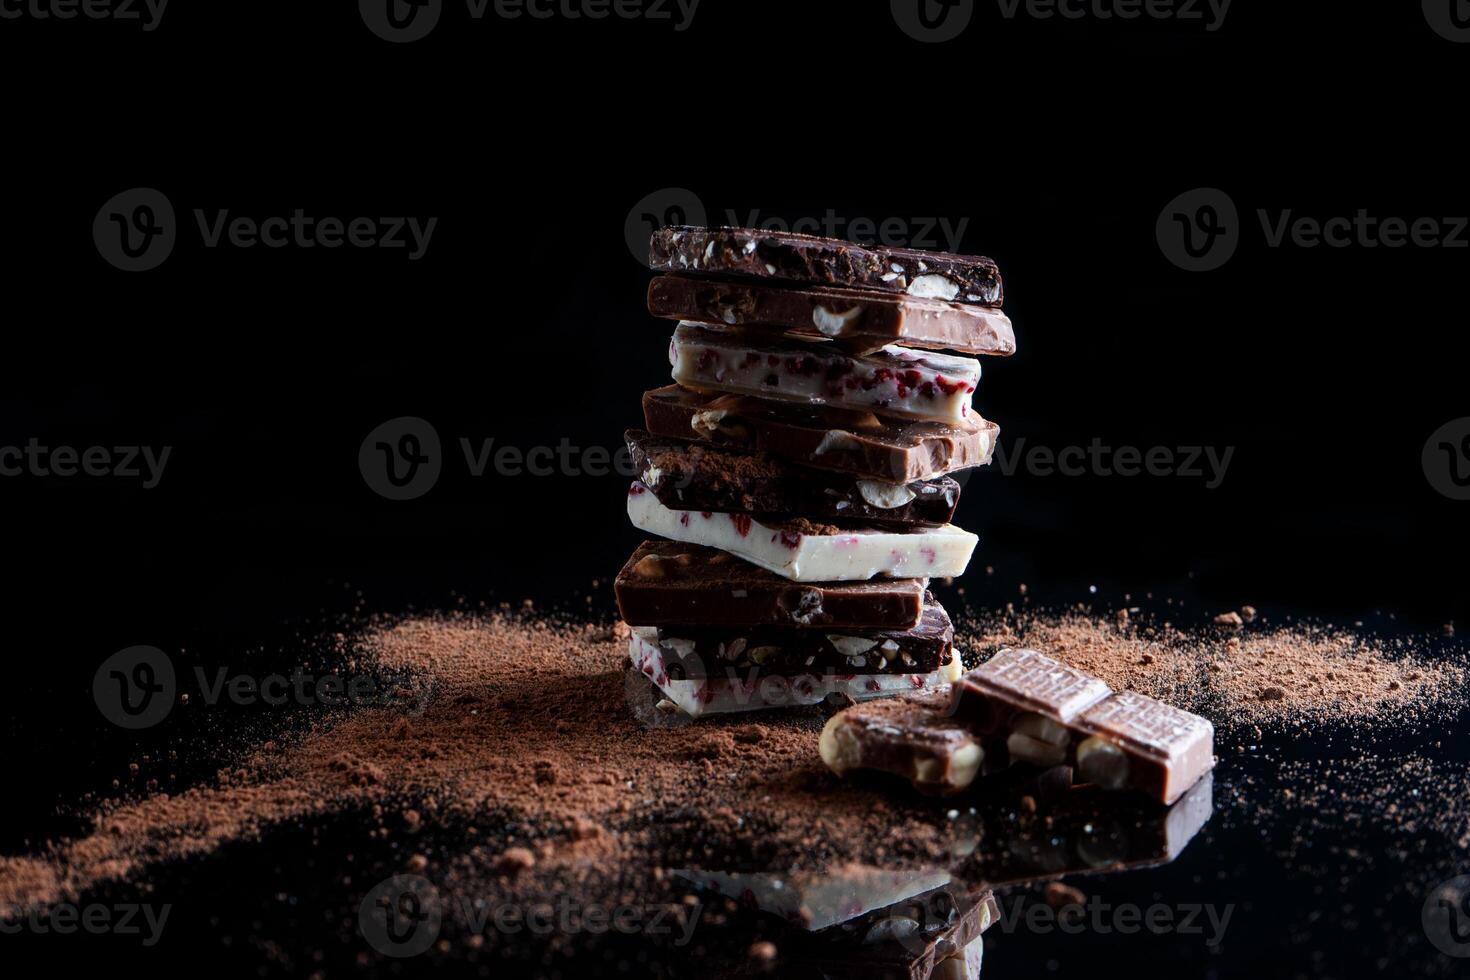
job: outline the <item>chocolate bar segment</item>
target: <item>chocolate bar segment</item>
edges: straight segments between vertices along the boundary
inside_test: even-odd
[[[817,629],[910,630],[920,622],[927,580],[906,579],[845,583],[796,583],[715,549],[677,542],[649,542],[642,543],[615,579],[615,591],[622,617],[629,625],[664,627],[697,623],[707,627],[747,628],[769,626]]]
[[[951,520],[959,500],[960,485],[948,476],[905,484],[860,479],[800,467],[765,453],[752,454],[687,440],[658,436],[639,430],[631,430],[624,434],[640,481],[667,507],[727,513],[738,512],[776,519],[796,515],[827,521],[906,525],[944,525]]]
[[[1016,350],[1012,323],[1003,312],[985,307],[835,288],[793,288],[760,283],[666,275],[653,279],[648,294],[648,311],[659,317],[767,331],[786,332],[834,340],[858,349],[873,349],[889,344],[993,355],[1010,355]]]
[[[967,424],[972,411],[971,398],[980,380],[980,361],[972,358],[891,346],[868,354],[852,354],[831,343],[788,340],[776,344],[758,335],[706,328],[697,324],[680,323],[669,348],[674,380],[687,387],[752,395],[763,398],[862,411],[907,418],[929,419],[958,425]]]
[[[1004,650],[962,678],[955,692],[955,711],[969,720],[981,734],[988,735],[1006,729],[1014,715],[1025,712],[1039,713],[1066,723],[1111,693],[1110,688],[1101,680],[1037,652],[1029,650]]]
[[[750,629],[710,628],[704,625],[656,629],[657,642],[664,651],[670,674],[681,679],[724,675],[729,668],[742,672],[757,668],[765,674],[829,673],[838,675],[931,673],[943,669],[957,679],[961,671],[955,664],[952,623],[943,607],[928,594],[920,623],[910,631],[835,632],[787,627],[757,627]]]
[[[839,776],[860,768],[889,773],[911,781],[916,789],[929,795],[949,795],[967,789],[980,773],[985,754],[982,745],[966,723],[949,714],[949,694],[942,692],[935,694],[916,694],[881,702],[852,706],[831,717],[819,738],[819,754],[825,764]]]
[[[903,528],[844,528],[813,523],[802,518],[768,524],[745,514],[722,514],[709,511],[674,510],[665,506],[641,482],[630,485],[626,512],[634,526],[656,536],[718,548],[797,582],[864,581],[872,578],[957,577],[963,574],[977,545],[978,537],[953,525]]]
[[[837,286],[997,307],[1003,302],[1003,288],[998,268],[990,258],[881,246],[865,246],[845,241],[795,233],[780,233],[753,229],[670,226],[653,233],[649,267],[661,271],[720,274],[825,286]]]
[[[958,426],[929,421],[883,422],[871,413],[769,402],[745,396],[697,392],[675,385],[644,393],[643,406],[647,431],[676,438],[692,438],[721,446],[769,453],[806,466],[884,482],[909,483],[988,463],[997,443],[999,427],[972,414],[970,425]]]
[[[1213,726],[1208,720],[1151,698],[1131,692],[1120,692],[1094,705],[1077,718],[1075,726],[1084,736],[1073,751],[1081,775],[1108,788],[1132,787],[1167,803],[1176,800],[1213,767]]]

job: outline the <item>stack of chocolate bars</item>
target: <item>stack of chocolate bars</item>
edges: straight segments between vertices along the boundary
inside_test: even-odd
[[[675,384],[643,395],[645,428],[626,433],[638,477],[629,490],[628,513],[635,527],[670,541],[643,543],[620,573],[615,587],[623,618],[634,629],[629,649],[634,666],[662,692],[661,708],[697,715],[819,702],[836,693],[860,700],[941,687],[962,674],[951,621],[928,589],[929,580],[962,575],[978,542],[975,535],[949,524],[961,494],[952,472],[990,462],[999,428],[975,414],[970,402],[980,378],[979,360],[942,351],[1006,355],[1015,350],[997,267],[987,258],[858,245],[837,240],[751,230],[671,227],[654,234],[649,264],[660,273],[647,294],[653,315],[679,321],[669,348]]]

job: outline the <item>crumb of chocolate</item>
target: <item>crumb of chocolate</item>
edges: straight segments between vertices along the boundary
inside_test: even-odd
[[[1216,615],[1213,620],[1216,625],[1235,627],[1244,626],[1244,620],[1242,616],[1239,612],[1231,611]]]
[[[494,863],[495,869],[505,874],[513,876],[534,867],[536,863],[536,857],[529,849],[521,847],[512,847],[501,853]]]
[[[778,950],[775,944],[769,941],[761,941],[752,945],[748,951],[748,957],[754,963],[760,966],[764,966],[772,964],[777,960]]]
[[[1044,893],[1046,903],[1055,910],[1071,905],[1086,905],[1087,897],[1080,889],[1058,882],[1050,882],[1045,886]]]

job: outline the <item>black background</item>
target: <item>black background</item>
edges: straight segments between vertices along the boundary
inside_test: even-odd
[[[247,649],[301,616],[522,598],[611,614],[606,582],[640,538],[623,517],[622,477],[468,475],[458,441],[616,448],[646,389],[666,383],[667,325],[641,308],[648,277],[623,244],[630,208],[661,187],[691,188],[711,216],[969,219],[960,250],[994,256],[1003,271],[1019,354],[987,362],[976,406],[1001,425],[1004,445],[1233,446],[1231,467],[1217,490],[1196,479],[979,473],[968,482],[957,522],[982,535],[966,594],[984,606],[1029,596],[1042,605],[1155,593],[1184,600],[1186,623],[1238,605],[1430,632],[1465,613],[1466,506],[1434,491],[1420,462],[1426,438],[1465,410],[1464,248],[1269,248],[1256,212],[1442,219],[1467,213],[1459,104],[1470,48],[1437,37],[1412,2],[1358,12],[1333,3],[1236,4],[1218,32],[1195,23],[1002,19],[985,3],[961,40],[922,46],[897,29],[886,4],[704,0],[689,31],[647,21],[472,20],[454,3],[427,40],[392,46],[367,32],[353,4],[177,4],[154,32],[114,21],[0,20],[0,67],[5,84],[5,369],[0,389],[0,445],[171,445],[173,455],[157,489],[121,479],[0,478],[10,785],[10,852],[56,833],[56,802],[107,784],[129,749],[102,731],[87,691],[99,660],[129,644]],[[204,248],[193,209],[250,216],[438,217],[426,257],[410,263],[402,250]],[[90,225],[105,200],[133,186],[161,189],[180,215],[180,242],[160,269],[131,275],[110,267],[94,247]],[[421,499],[396,504],[372,493],[357,466],[358,445],[374,426],[401,415],[429,419],[446,445],[444,477]],[[1222,188],[1241,210],[1242,245],[1221,270],[1185,273],[1161,253],[1154,222],[1172,197],[1197,187]]]

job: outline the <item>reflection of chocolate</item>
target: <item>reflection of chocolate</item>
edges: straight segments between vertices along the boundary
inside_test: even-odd
[[[1175,859],[1212,814],[1213,779],[1208,774],[1171,807],[1089,787],[1078,787],[1065,796],[1049,801],[1039,810],[1025,800],[1024,786],[1013,787],[977,809],[973,824],[963,829],[974,840],[974,848],[955,871],[961,879],[987,887],[1018,884],[1074,873],[1107,872],[1165,864]]]
[[[888,293],[997,307],[1004,301],[998,266],[989,258],[875,245],[865,246],[842,240],[753,229],[674,226],[660,229],[652,235],[649,264],[654,270],[727,275],[819,285],[867,289]]]
[[[664,505],[672,509],[750,514],[759,518],[803,517],[818,522],[912,525],[943,525],[949,523],[959,500],[960,486],[950,477],[900,484],[863,480],[798,466],[765,454],[750,454],[695,441],[656,436],[640,430],[631,430],[624,434],[639,478]]]
[[[953,880],[948,872],[937,869],[894,871],[854,865],[834,869],[829,873],[735,873],[686,870],[674,872],[703,889],[728,896],[779,920],[784,926],[774,941],[778,955],[776,972],[763,975],[797,978],[829,976],[865,980],[925,980],[937,976],[977,980],[982,951],[981,936],[1000,916],[993,894]]]

